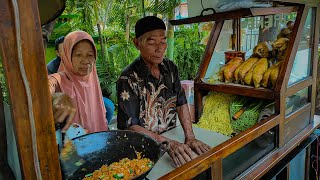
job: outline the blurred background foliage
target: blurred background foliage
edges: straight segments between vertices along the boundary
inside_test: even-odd
[[[116,82],[122,70],[139,56],[139,52],[135,47],[133,43],[134,33],[134,26],[137,20],[144,16],[153,15],[160,17],[168,25],[168,19],[172,19],[176,7],[180,5],[180,0],[124,0],[120,1],[116,0],[66,0],[66,7],[64,12],[55,22],[55,27],[49,38],[49,42],[46,51],[46,61],[47,63],[56,57],[54,46],[54,41],[61,36],[65,36],[70,32],[77,30],[82,30],[91,34],[95,41],[98,52],[98,57],[96,66],[103,94],[103,96],[111,99],[117,105],[116,90]],[[179,26],[174,29],[174,46],[166,50],[173,51],[173,60],[178,67],[180,74],[181,80],[193,79],[196,75],[205,47],[206,46],[200,44],[201,39],[205,34],[199,33],[198,24]],[[8,98],[6,89],[6,79],[3,72],[0,72],[0,76],[1,86],[4,92],[5,101],[8,102]],[[166,26],[169,30],[174,28],[172,26]],[[1,58],[0,59],[0,65],[2,65]]]
[[[47,63],[55,57],[53,43],[55,39],[72,31],[77,30],[83,30],[91,34],[95,40],[98,51],[97,70],[102,90],[104,96],[109,98],[116,103],[116,82],[122,70],[140,55],[134,46],[132,41],[134,37],[134,26],[137,20],[141,18],[145,15],[155,15],[162,18],[167,24],[170,14],[174,13],[175,8],[180,4],[180,0],[124,0],[120,1],[114,0],[67,0],[66,8],[63,14],[59,19],[50,37],[51,46],[46,49],[46,57]],[[174,52],[173,61],[177,64],[180,73],[181,80],[194,79],[205,48],[205,46],[199,44],[202,36],[198,29],[198,24],[193,25],[181,26],[175,28],[174,39],[174,46],[172,50]],[[98,28],[97,23],[100,27],[100,35]],[[100,40],[102,38],[102,47]]]

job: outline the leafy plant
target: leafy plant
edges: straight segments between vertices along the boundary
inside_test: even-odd
[[[180,27],[180,29],[175,32],[174,56],[173,60],[178,67],[181,79],[185,80],[189,79],[190,80],[194,79],[198,70],[198,68],[205,50],[205,46],[199,43],[201,41],[199,32],[198,31],[198,26],[199,25],[195,24],[188,27]]]
[[[97,62],[97,72],[99,77],[100,83],[102,90],[102,92],[105,97],[109,97],[113,102],[116,102],[117,98],[116,97],[116,82],[120,75],[123,69],[128,65],[137,57],[138,57],[139,53],[136,49],[131,41],[127,43],[124,39],[121,40],[116,42],[116,43],[112,41],[106,41],[109,43],[106,45],[107,56],[105,59],[102,59],[100,55]],[[110,42],[110,46],[109,48],[109,44]]]
[[[0,57],[0,86],[2,87],[0,87],[2,91],[3,101],[7,103],[8,105],[9,103],[9,97],[7,85],[6,78],[4,74],[4,71],[3,64],[1,56]]]

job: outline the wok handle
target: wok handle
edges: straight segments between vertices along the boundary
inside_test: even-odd
[[[160,143],[160,157],[162,157],[168,149],[169,147],[169,142],[168,141],[164,141]]]

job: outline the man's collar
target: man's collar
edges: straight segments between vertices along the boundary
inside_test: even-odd
[[[142,77],[146,77],[150,75],[151,75],[151,73],[150,69],[149,69],[144,61],[140,55],[139,58],[137,60],[137,69],[140,71],[138,72]],[[161,75],[162,74],[167,74],[169,71],[165,65],[164,63],[165,59],[165,57],[162,62],[159,65]]]

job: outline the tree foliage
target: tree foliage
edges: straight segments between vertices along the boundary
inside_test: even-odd
[[[100,45],[97,45],[98,51],[97,70],[104,97],[110,97],[115,103],[116,99],[116,82],[122,70],[136,58],[140,53],[136,50],[132,42],[134,35],[134,26],[137,20],[143,17],[145,11],[147,15],[159,15],[164,19],[168,19],[169,14],[173,12],[175,7],[180,4],[180,0],[120,0],[67,0],[67,7],[64,14],[75,14],[79,17],[71,20],[62,26],[54,30],[55,38],[65,35],[71,31],[78,30],[82,30],[86,31],[95,37],[98,33],[96,27],[97,23],[101,24],[104,43],[106,55],[101,56]],[[175,45],[173,61],[177,64],[181,75],[181,79],[190,79],[194,78],[201,58],[205,48],[199,44],[199,37],[197,24],[184,28],[180,28],[175,34]],[[129,38],[126,41],[125,34],[129,34]]]

